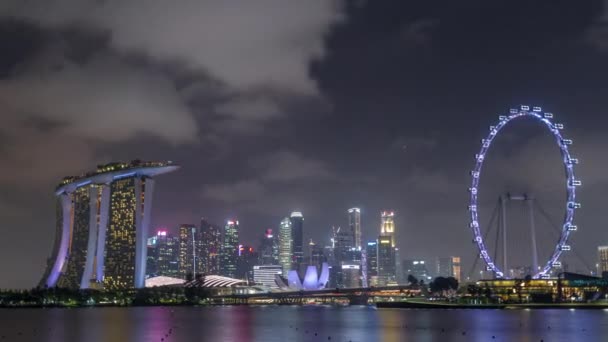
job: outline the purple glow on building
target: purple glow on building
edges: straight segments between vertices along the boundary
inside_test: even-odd
[[[297,290],[301,290],[303,287],[300,279],[298,274],[296,270],[290,270],[288,273],[288,285],[289,287]]]
[[[70,228],[71,202],[70,195],[66,194],[61,195],[62,215],[63,215],[62,228],[62,233],[60,245],[53,267],[46,281],[46,287],[52,287],[56,286],[58,280],[64,264],[67,259],[68,250],[70,239]]]
[[[318,289],[318,278],[317,267],[313,265],[307,267],[306,273],[304,278],[303,287],[306,290],[314,290]]]

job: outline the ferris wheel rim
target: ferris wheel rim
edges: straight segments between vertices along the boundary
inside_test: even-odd
[[[509,115],[499,116],[498,124],[490,127],[490,131],[487,137],[482,140],[482,146],[479,153],[475,157],[475,167],[471,173],[470,201],[469,203],[470,221],[469,225],[473,232],[474,238],[480,253],[479,257],[485,261],[488,271],[492,271],[498,278],[510,279],[505,274],[506,270],[501,270],[490,256],[484,242],[481,232],[481,226],[479,222],[478,205],[478,196],[479,182],[484,161],[493,141],[501,130],[510,122],[519,118],[531,117],[544,124],[553,135],[560,150],[565,171],[567,196],[565,214],[560,237],[549,259],[542,269],[534,271],[533,279],[546,277],[553,268],[559,264],[559,258],[564,251],[569,251],[570,247],[567,243],[570,234],[577,229],[573,223],[575,211],[581,206],[576,200],[576,187],[582,183],[575,178],[574,167],[578,163],[578,159],[572,158],[568,146],[572,144],[572,140],[564,138],[561,133],[563,125],[559,123],[553,123],[553,113],[543,112],[541,108],[522,105],[519,109],[511,109]]]

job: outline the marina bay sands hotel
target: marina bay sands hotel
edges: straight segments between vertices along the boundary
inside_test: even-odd
[[[137,160],[128,163],[114,163],[98,166],[97,170],[75,177],[65,177],[56,189],[57,203],[57,215],[54,247],[41,283],[42,286],[52,287],[56,286],[68,288],[96,288],[115,289],[144,287],[147,255],[146,242],[151,213],[155,176],[174,171],[180,167],[169,162],[145,162]]]

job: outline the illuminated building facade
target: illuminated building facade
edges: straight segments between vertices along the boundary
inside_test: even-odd
[[[279,265],[254,265],[253,268],[253,278],[255,283],[267,286],[272,289],[278,289],[279,287],[275,280],[277,275],[282,275],[282,267]]]
[[[147,239],[154,186],[154,176],[174,171],[179,167],[169,162],[144,162],[137,160],[128,163],[114,163],[98,166],[97,170],[75,177],[66,177],[55,190],[58,202],[56,237],[52,253],[40,285],[49,287],[60,286],[70,288],[85,288],[102,286],[109,289],[120,288],[139,288],[144,286],[147,257]]]
[[[353,235],[354,239],[354,246],[359,249],[363,248],[362,247],[362,243],[361,236],[362,236],[361,229],[361,212],[359,208],[352,208],[348,210],[348,214],[349,226],[350,230]]]
[[[292,212],[290,216],[292,236],[293,246],[292,264],[292,268],[300,273],[304,259],[304,255],[303,228],[304,220],[303,216],[301,212]]]
[[[455,277],[460,283],[461,279],[461,261],[460,257],[455,257],[451,256],[453,257],[437,258],[436,272],[435,276],[450,277]]]
[[[608,277],[608,246],[599,246],[598,249],[598,276],[604,277],[604,278]]]
[[[258,254],[253,247],[244,245],[238,245],[238,253],[236,274],[235,278],[240,279],[245,279],[249,281],[249,282],[253,282],[253,266],[257,264],[258,258]]]
[[[179,277],[185,279],[190,275],[194,278],[197,273],[201,273],[201,264],[200,260],[202,236],[201,237],[200,229],[194,225],[188,224],[182,224],[179,228]]]
[[[396,270],[395,249],[393,246],[392,236],[381,236],[378,238],[377,251],[378,279],[377,281],[379,286],[384,286],[388,284],[394,283],[396,280]]]
[[[279,244],[278,237],[274,235],[272,229],[266,229],[261,239],[259,250],[259,258],[258,265],[277,265],[279,261]]]
[[[394,217],[395,215],[393,211],[383,211],[381,214],[381,236],[386,236],[391,237],[392,245],[392,247],[395,247],[395,224]]]
[[[223,240],[222,243],[220,257],[220,274],[223,276],[232,278],[236,277],[239,248],[239,222],[235,220],[228,220],[224,228]]]
[[[361,287],[360,275],[361,271],[360,268],[360,264],[354,263],[343,263],[340,268],[341,268],[342,278],[342,286],[340,287],[347,288],[356,288]]]
[[[427,263],[423,260],[418,259],[416,260],[404,260],[403,265],[403,270],[406,277],[410,275],[416,277],[420,281],[424,280],[424,282],[428,282],[431,278],[427,267]]]
[[[147,243],[147,251],[146,272],[146,279],[157,276],[158,269],[157,264],[157,236],[155,235],[152,237],[148,238]]]
[[[378,241],[371,241],[367,243],[366,250],[367,275],[368,285],[371,286],[377,286],[378,280]]]
[[[360,287],[361,277],[361,252],[354,244],[354,237],[351,231],[338,228],[335,234],[334,253],[334,265],[332,265],[332,270],[335,274],[336,286],[341,288],[348,287],[352,287],[353,280],[350,280],[356,278]],[[354,277],[355,270],[359,274]],[[359,266],[354,269],[353,265]],[[348,275],[343,272],[347,271]]]
[[[292,236],[292,226],[290,218],[285,218],[280,222],[279,235],[279,265],[281,265],[283,270],[283,276],[287,277],[288,273],[292,268],[293,243]]]
[[[157,275],[176,278],[179,276],[179,247],[180,241],[179,237],[173,236],[165,230],[159,230],[157,233],[156,246],[157,260]]]
[[[200,242],[201,250],[199,257],[201,274],[212,274],[214,275],[219,274],[220,270],[219,266],[220,264],[220,256],[222,244],[222,229],[218,226],[210,223],[202,217],[200,225],[201,238]]]

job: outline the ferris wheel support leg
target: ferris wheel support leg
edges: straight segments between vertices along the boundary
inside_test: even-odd
[[[532,274],[537,274],[539,270],[538,269],[538,256],[536,238],[535,224],[534,215],[534,201],[532,198],[528,198],[527,200],[529,208],[529,215],[531,234],[532,253],[533,269]]]
[[[506,208],[506,201],[507,199],[505,195],[502,195],[499,200],[501,204],[502,215],[502,221],[503,243],[503,269],[504,275],[508,277],[507,248],[507,231]]]

